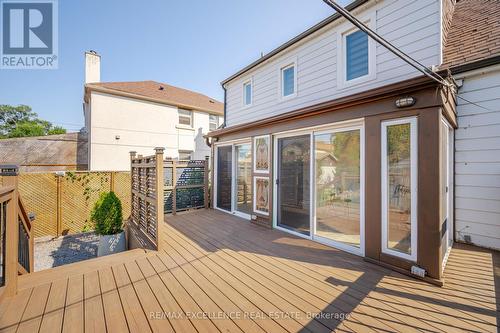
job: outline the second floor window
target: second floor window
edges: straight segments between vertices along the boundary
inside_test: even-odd
[[[243,83],[243,101],[245,106],[251,105],[252,103],[252,82],[250,81]]]
[[[193,119],[192,111],[188,110],[180,109],[178,109],[179,123],[181,125],[185,125],[191,127],[193,126]]]
[[[289,96],[294,95],[296,91],[295,82],[295,64],[291,64],[281,69],[281,89],[282,97],[286,97]]]
[[[209,115],[209,130],[212,131],[216,130],[218,127],[219,117],[216,115]]]
[[[345,48],[346,52],[345,56],[346,68],[346,81],[352,80],[358,78],[365,76],[369,74],[369,52],[368,37],[366,33],[362,31],[358,30],[345,36]]]

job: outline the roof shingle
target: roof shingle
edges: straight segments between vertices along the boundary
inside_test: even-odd
[[[169,104],[202,110],[221,115],[223,114],[223,103],[216,100],[205,95],[185,89],[154,81],[137,81],[135,82],[107,82],[86,84],[86,88],[95,90],[101,88],[108,90],[136,95],[139,97],[160,101]]]
[[[446,42],[444,48],[444,58],[443,67],[450,68],[467,64],[500,55],[500,0],[461,0],[456,3],[450,28],[446,37]]]

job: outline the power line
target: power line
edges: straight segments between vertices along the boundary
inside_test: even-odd
[[[387,49],[401,59],[428,77],[448,88],[452,88],[452,85],[437,73],[402,51],[393,45],[368,27],[349,12],[332,0],[322,0],[328,5],[334,9],[347,20]],[[457,93],[457,98],[483,109],[490,111],[492,110],[466,99]]]
[[[338,12],[346,19],[358,28],[404,61],[425,75],[443,85],[450,87],[451,85],[447,82],[438,74],[431,70],[427,67],[400,50],[375,32],[368,27],[349,12],[332,0],[322,0],[327,4]]]

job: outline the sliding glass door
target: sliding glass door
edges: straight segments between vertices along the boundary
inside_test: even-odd
[[[341,124],[334,124],[330,129],[313,130],[287,134],[277,135],[274,140],[275,157],[274,162],[275,185],[274,190],[274,225],[279,228],[355,254],[364,255],[364,133],[362,120]]]
[[[217,147],[216,186],[215,195],[216,193],[216,207],[218,208],[249,219],[252,213],[252,155],[250,143],[243,143],[239,144],[231,144]]]
[[[362,181],[361,128],[352,129],[341,129],[317,133],[314,136],[315,172],[315,220],[314,237],[324,242],[330,243],[335,246],[362,255],[362,226]]]
[[[277,191],[278,195],[277,200],[277,226],[295,232],[306,235],[310,235],[310,157],[311,153],[310,144],[310,134],[307,135],[279,138],[277,142]]]
[[[232,160],[232,146],[223,146],[217,148],[217,180],[216,184],[217,186],[216,191],[217,201],[216,199],[217,208],[222,209],[228,211],[232,211],[232,199],[231,195],[232,185],[232,175],[233,171]]]
[[[243,144],[235,145],[235,161],[236,171],[234,197],[235,207],[234,211],[249,215],[252,213],[252,165],[251,144],[247,143]]]

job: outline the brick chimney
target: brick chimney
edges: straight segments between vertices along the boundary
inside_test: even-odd
[[[85,53],[85,83],[95,83],[100,82],[100,66],[101,58],[99,54],[95,51],[91,50],[86,52]]]

